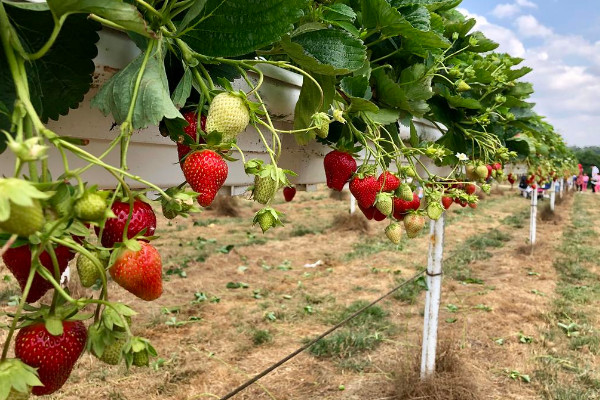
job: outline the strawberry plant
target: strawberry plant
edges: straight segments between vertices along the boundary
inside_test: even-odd
[[[107,272],[125,291],[150,302],[162,294],[162,262],[152,242],[156,233],[156,216],[147,192],[155,192],[165,218],[183,217],[210,205],[228,178],[228,163],[243,162],[246,173],[254,178],[251,199],[264,206],[252,219],[265,232],[284,223],[272,202],[279,189],[291,201],[295,173],[281,168],[282,135],[293,135],[300,146],[314,140],[332,149],[323,162],[328,187],[340,191],[347,183],[366,217],[377,221],[390,220],[383,230],[391,242],[400,243],[403,226],[409,239],[418,236],[428,219],[437,220],[452,203],[477,207],[476,187],[489,193],[491,179],[504,180],[503,166],[512,161],[524,161],[537,184],[570,171],[574,162],[561,137],[533,109],[531,84],[519,80],[531,70],[516,67],[523,60],[494,52],[498,45],[472,29],[475,23],[455,10],[460,1],[377,0],[335,1],[291,0],[151,0],[52,0],[39,4],[0,0],[0,150],[14,156],[14,171],[4,171],[0,183],[0,254],[21,287],[21,298],[13,313],[0,360],[0,400],[11,396],[54,393],[65,383],[79,356],[86,350],[106,363],[147,366],[157,353],[147,340],[131,335],[133,310],[125,304],[108,301]],[[84,140],[63,136],[46,125],[78,107],[93,83],[94,60],[101,28],[127,33],[141,54],[100,86],[91,103],[120,127],[100,154],[87,151]],[[180,185],[165,189],[128,170],[128,153],[133,131],[159,125],[160,133],[177,143],[177,158],[183,173]],[[303,81],[292,130],[277,129],[260,93],[264,64],[302,74]],[[61,274],[76,254],[78,275],[89,293],[76,299],[60,283]],[[237,138],[251,128],[255,129],[269,160],[247,160]],[[83,178],[91,168],[106,171],[114,180],[113,190],[101,190]],[[419,118],[439,130],[436,138],[418,133]],[[49,172],[49,150],[63,163],[59,174]],[[234,90],[231,80],[245,82],[248,91]],[[7,357],[13,341],[17,359]],[[116,152],[118,163],[106,161]]]

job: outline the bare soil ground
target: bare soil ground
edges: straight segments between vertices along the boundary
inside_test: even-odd
[[[111,282],[111,299],[129,303],[140,314],[133,319],[133,333],[149,338],[160,354],[149,369],[110,367],[87,354],[82,357],[65,387],[51,399],[187,399],[219,398],[255,374],[287,355],[340,320],[356,302],[373,300],[426,266],[429,237],[425,232],[418,238],[392,246],[382,233],[386,222],[362,224],[345,217],[349,202],[330,197],[328,190],[311,193],[299,192],[292,203],[277,202],[277,209],[285,213],[286,227],[263,233],[249,225],[257,206],[241,199],[236,205],[239,217],[222,217],[220,206],[187,220],[159,221],[157,246],[163,258],[165,280],[163,297],[153,303],[142,302]],[[537,355],[545,350],[538,345],[555,293],[558,276],[553,264],[565,229],[571,222],[572,196],[567,196],[557,208],[555,217],[539,222],[538,241],[532,253],[527,241],[529,201],[502,187],[482,201],[477,211],[453,205],[448,214],[445,247],[445,275],[440,321],[440,372],[451,372],[442,383],[433,381],[419,386],[416,371],[422,333],[424,294],[416,284],[380,303],[379,314],[336,337],[338,342],[330,341],[331,347],[321,347],[319,356],[306,351],[234,398],[246,399],[539,399],[539,387],[522,379],[539,368]],[[0,282],[4,310],[8,312],[6,293],[14,292],[15,282]],[[84,294],[74,275],[71,289]],[[600,200],[589,199],[597,209]],[[8,272],[0,265],[0,276]],[[230,203],[224,210],[232,213]]]

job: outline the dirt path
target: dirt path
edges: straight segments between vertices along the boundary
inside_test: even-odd
[[[335,216],[347,213],[348,202],[333,200],[325,190],[314,193],[299,193],[294,202],[277,206],[286,213],[287,227],[262,235],[248,225],[257,207],[246,201],[240,204],[238,218],[221,218],[212,210],[190,220],[171,223],[160,221],[158,245],[165,263],[165,293],[157,302],[147,303],[135,300],[113,284],[113,300],[127,300],[140,315],[134,318],[134,333],[149,338],[161,354],[151,369],[133,369],[128,372],[122,367],[109,367],[90,356],[83,356],[70,381],[54,399],[202,399],[221,395],[300,346],[304,340],[326,330],[356,301],[371,300],[425,266],[428,235],[393,246],[381,234],[385,224],[371,223],[371,234],[333,229]],[[527,373],[535,369],[528,345],[519,342],[520,336],[535,336],[557,281],[551,255],[561,237],[563,224],[541,223],[539,231],[539,243],[533,256],[523,251],[528,235],[528,223],[522,220],[530,205],[514,193],[502,192],[485,200],[477,210],[452,207],[446,232],[446,265],[452,268],[444,282],[440,331],[442,340],[451,338],[461,361],[472,366],[471,378],[484,387],[488,399],[537,399],[532,388],[509,378],[503,369]],[[419,355],[422,324],[423,295],[417,287],[383,303],[381,321],[364,335],[351,331],[346,339],[370,347],[368,351],[322,358],[304,353],[241,394],[235,399],[371,399],[396,398],[399,366]],[[558,216],[568,222],[570,201],[559,205]],[[304,266],[319,261],[323,263],[313,268]],[[494,342],[502,337],[503,345]]]

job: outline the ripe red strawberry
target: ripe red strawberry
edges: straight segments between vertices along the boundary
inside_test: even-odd
[[[497,162],[498,163],[495,163],[491,166],[493,170],[501,170],[502,168],[502,164]]]
[[[381,186],[381,191],[387,192],[391,192],[396,190],[400,186],[401,182],[399,178],[390,172],[389,171],[385,171],[379,176],[378,181]]]
[[[102,234],[101,242],[104,247],[113,247],[115,243],[119,243],[123,241],[123,234],[130,210],[129,202],[115,201],[112,206],[111,209],[117,218],[110,218],[106,220],[104,230]],[[152,236],[156,228],[156,217],[152,208],[149,204],[137,199],[133,203],[132,217],[127,230],[127,239],[131,238],[143,231],[145,236]],[[95,227],[96,234],[99,234],[99,228]]]
[[[22,290],[25,288],[26,282],[30,271],[32,254],[29,246],[25,245],[14,248],[9,248],[2,256],[4,263],[16,278]],[[48,290],[52,288],[52,285],[38,274],[36,274],[33,280],[30,290],[26,299],[29,304],[38,301]],[[55,251],[61,275],[65,270],[72,255],[68,248],[63,246],[58,246]],[[40,263],[54,275],[54,267],[50,256],[45,250],[40,256]]]
[[[373,220],[376,209],[374,206],[367,208],[360,206],[360,203],[358,206],[359,208],[368,220]]]
[[[19,330],[15,340],[15,355],[26,364],[37,369],[40,380],[44,386],[33,386],[32,394],[39,396],[53,393],[61,388],[68,378],[76,362],[85,348],[87,337],[87,331],[84,324],[80,321],[62,321],[63,333],[59,336],[54,336],[47,331],[44,323],[35,323]]]
[[[487,171],[488,171],[487,175],[486,180],[489,179],[492,174],[493,169],[491,165],[486,165]]]
[[[374,176],[365,176],[364,178],[354,177],[350,183],[350,191],[356,199],[358,204],[365,208],[371,207],[375,202],[377,194],[379,191],[380,186],[378,182]]]
[[[291,202],[295,196],[296,192],[296,188],[294,187],[288,186],[283,189],[283,194],[286,202]]]
[[[371,207],[375,209],[374,211],[373,218],[373,219],[378,222],[385,220],[388,217],[380,211],[374,206]]]
[[[189,125],[184,128],[183,133],[191,138],[195,143],[197,136],[197,112],[190,111],[182,114]],[[191,148],[186,145],[181,143],[177,143],[178,157],[180,163],[180,167],[183,168],[183,164],[181,162],[182,159],[191,152]],[[201,115],[201,130],[205,132],[206,119],[205,115]],[[204,139],[200,136],[199,143],[201,144],[205,143]]]
[[[409,203],[409,202],[397,197],[393,197],[393,217],[397,220],[402,220],[407,211],[407,207]]]
[[[453,199],[451,197],[443,196],[441,201],[442,201],[443,208],[447,210],[453,203]]]
[[[470,208],[476,209],[477,207],[477,203],[470,203],[468,204]]]
[[[153,246],[145,242],[137,241],[142,246],[140,250],[136,251],[128,249],[123,249],[109,270],[111,276],[115,281],[119,285],[141,299],[148,301],[154,300],[160,297],[162,293],[162,264],[159,252]]]
[[[333,150],[324,157],[324,164],[327,186],[330,188],[338,191],[342,191],[343,187],[351,178],[354,173],[357,169],[357,164],[351,154],[337,150]]]
[[[406,211],[411,210],[418,210],[420,206],[421,202],[421,201],[417,193],[413,193],[413,200],[407,203],[405,207]]]
[[[210,205],[227,178],[228,172],[228,166],[224,159],[218,154],[211,150],[204,150],[191,153],[184,162],[183,170],[185,178],[195,192],[199,193],[197,200],[201,206],[206,207]]]
[[[470,183],[466,185],[464,190],[465,190],[466,193],[470,195],[475,193],[477,188],[475,184]]]

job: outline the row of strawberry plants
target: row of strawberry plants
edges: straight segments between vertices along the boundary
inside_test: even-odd
[[[17,278],[22,290],[21,302],[10,316],[0,364],[0,400],[54,393],[64,384],[84,349],[106,363],[145,366],[156,351],[146,339],[132,335],[130,324],[134,311],[127,305],[109,300],[107,273],[122,287],[143,300],[152,301],[162,294],[160,255],[151,243],[155,237],[156,217],[144,193],[131,190],[131,180],[158,193],[165,218],[183,217],[210,205],[227,178],[229,163],[241,157],[246,173],[254,177],[251,199],[265,206],[253,218],[264,232],[282,222],[271,202],[279,189],[291,190],[294,173],[277,165],[283,156],[280,135],[294,135],[299,145],[315,140],[333,149],[325,158],[326,185],[338,191],[348,184],[366,218],[389,221],[384,233],[396,244],[405,230],[410,238],[419,234],[427,217],[435,221],[454,202],[477,207],[476,186],[488,192],[491,177],[501,181],[505,164],[519,158],[544,176],[569,172],[572,162],[562,139],[533,110],[531,85],[519,80],[531,70],[512,68],[523,61],[505,54],[491,53],[498,45],[472,29],[475,23],[455,10],[460,0],[261,0],[133,0],[49,0],[43,5],[0,0],[0,137],[0,150],[8,149],[16,158],[12,177],[0,178],[0,224],[3,262]],[[140,49],[140,55],[100,87],[91,104],[113,118],[121,128],[101,155],[90,154],[78,139],[61,136],[46,127],[47,119],[56,119],[77,107],[92,85],[98,30],[102,27],[126,32]],[[185,179],[180,186],[164,189],[128,171],[128,150],[133,131],[158,124],[162,134],[177,142],[178,158]],[[277,129],[260,94],[264,63],[298,73],[304,78],[292,131]],[[60,276],[74,256],[82,285],[100,290],[77,300],[60,283]],[[250,125],[256,130],[268,154],[268,161],[246,158],[236,139]],[[114,177],[115,190],[101,190],[81,178],[89,168],[102,168]],[[421,139],[413,119],[424,119],[441,131],[438,141]],[[57,149],[63,164],[62,174],[52,177],[48,168],[48,149]],[[231,82],[237,78],[250,87],[248,92],[233,90]],[[106,163],[108,154],[119,151],[120,165]],[[68,154],[84,160],[85,166],[73,168]],[[51,304],[35,303],[52,289]],[[15,359],[7,357],[14,336]],[[415,194],[416,187],[424,188],[423,200]],[[401,130],[408,129],[410,137],[402,139]]]

